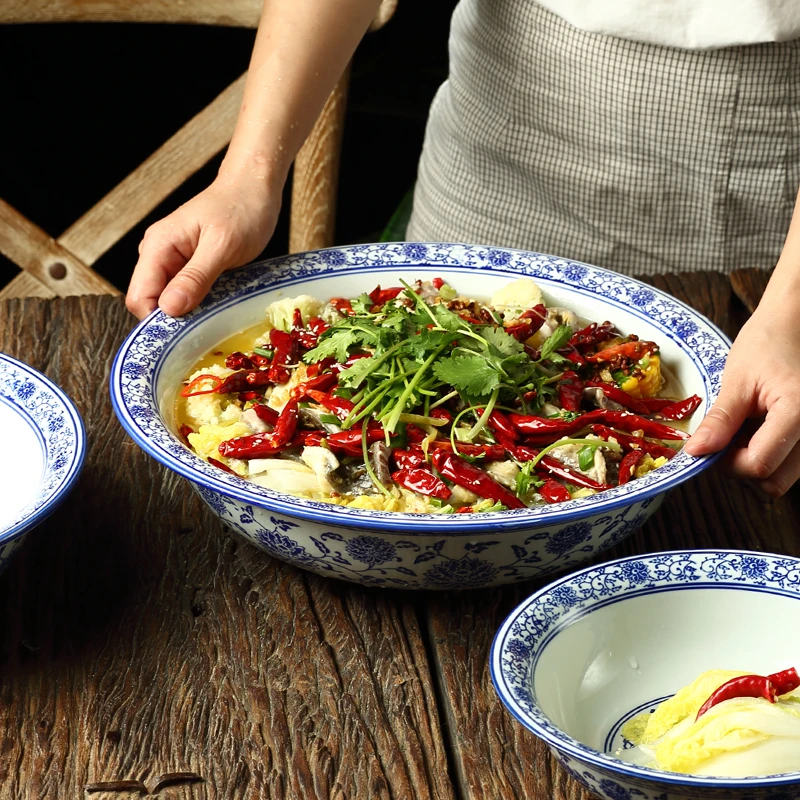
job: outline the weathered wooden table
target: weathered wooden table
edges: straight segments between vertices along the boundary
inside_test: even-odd
[[[90,446],[82,478],[69,500],[33,533],[0,581],[0,602],[5,610],[0,636],[0,798],[209,798],[471,798],[589,799],[589,795],[557,768],[546,747],[505,713],[492,689],[486,661],[493,633],[506,613],[538,584],[460,593],[410,593],[367,589],[310,575],[269,558],[223,528],[183,481],[140,451],[117,425],[106,390],[111,358],[133,323],[119,298],[85,297],[48,301],[33,299],[0,302],[0,349],[43,371],[73,396],[85,419]],[[646,527],[601,558],[672,548],[728,546],[800,554],[800,492],[775,502],[713,473],[676,489]],[[653,279],[734,334],[764,289],[766,274],[748,270],[728,277],[704,273]]]

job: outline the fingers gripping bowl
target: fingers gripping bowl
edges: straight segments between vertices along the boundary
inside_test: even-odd
[[[359,296],[377,286],[440,277],[466,295],[482,299],[521,276],[531,276],[544,291],[546,303],[570,308],[586,320],[613,320],[618,330],[660,343],[662,361],[672,370],[686,395],[698,394],[702,404],[688,425],[690,433],[716,397],[729,342],[713,325],[679,301],[626,277],[575,262],[519,251],[451,244],[386,244],[357,246],[293,255],[225,274],[199,309],[177,320],[156,312],[135,329],[117,353],[111,381],[112,399],[119,418],[133,439],[153,457],[188,478],[211,509],[235,530],[272,555],[313,571],[371,585],[446,589],[485,586],[527,579],[575,565],[634,531],[656,509],[666,491],[705,468],[714,458],[695,459],[681,452],[652,474],[600,494],[551,506],[469,515],[423,515],[338,507],[320,501],[287,496],[247,482],[199,459],[180,440],[174,412],[175,395],[198,360],[226,338],[263,320],[269,302],[303,294],[322,299]]]

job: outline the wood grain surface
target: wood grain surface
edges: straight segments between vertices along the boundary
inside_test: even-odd
[[[90,445],[86,466],[74,493],[58,512],[34,531],[0,580],[6,622],[0,630],[0,798],[92,798],[110,800],[146,796],[177,800],[225,798],[459,798],[589,800],[590,796],[557,768],[546,747],[505,713],[491,687],[486,657],[501,619],[540,583],[464,593],[406,593],[367,589],[310,575],[272,560],[223,528],[182,480],[156,464],[127,439],[112,413],[106,387],[111,358],[132,322],[118,297],[0,301],[0,349],[47,373],[75,399],[85,419]],[[674,490],[644,529],[597,559],[673,548],[726,546],[800,554],[799,494],[772,501],[714,471]],[[765,275],[751,271],[729,279],[720,275],[663,276],[651,280],[699,309],[733,335],[765,284]]]
[[[453,772],[461,797],[491,800],[525,798],[564,800],[588,800],[593,796],[565,777],[543,743],[516,723],[500,704],[492,688],[487,660],[494,632],[514,606],[542,585],[542,581],[499,589],[431,596],[427,606],[427,617],[446,730],[451,732]],[[675,489],[652,519],[637,533],[597,558],[597,562],[632,554],[684,548],[727,547],[780,552],[800,556],[800,495],[796,487],[785,499],[770,501],[752,488],[726,480],[716,468]],[[689,273],[646,279],[702,312],[733,337],[746,314],[732,289],[732,281],[720,274]],[[750,269],[737,274],[737,285],[753,289],[745,302],[754,308],[766,283],[766,274]]]
[[[90,446],[86,466],[75,491],[56,514],[34,531],[0,581],[0,600],[7,611],[0,637],[0,797],[115,800],[145,793],[165,798],[453,798],[416,596],[373,591],[312,576],[272,560],[224,530],[183,480],[159,466],[126,437],[113,415],[106,386],[112,356],[133,323],[119,298],[85,297],[51,301],[31,299],[0,302],[0,349],[43,371],[73,396],[85,420]],[[156,791],[165,775],[185,773]]]

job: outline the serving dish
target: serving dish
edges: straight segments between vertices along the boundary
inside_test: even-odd
[[[305,293],[321,298],[352,295],[403,279],[442,277],[463,293],[487,298],[498,287],[523,275],[534,278],[548,298],[590,319],[611,319],[619,328],[659,342],[665,363],[671,367],[686,394],[698,394],[704,401],[689,427],[691,431],[716,397],[730,341],[713,324],[676,299],[632,279],[602,269],[550,256],[506,249],[454,244],[401,243],[344,247],[292,255],[223,274],[199,309],[175,320],[156,310],[131,333],[116,356],[111,377],[111,396],[119,419],[132,438],[151,456],[190,480],[194,489],[226,524],[272,555],[311,571],[372,585],[446,589],[487,586],[527,579],[574,566],[633,532],[652,514],[671,488],[706,468],[717,456],[696,459],[682,453],[646,477],[598,495],[553,506],[480,515],[426,516],[345,508],[278,494],[224,473],[194,456],[178,438],[174,416],[174,397],[190,366],[223,339],[260,321],[269,301]]]
[[[670,551],[621,559],[577,572],[543,587],[510,613],[496,634],[490,655],[491,678],[502,702],[517,720],[547,743],[563,769],[604,800],[691,800],[710,798],[733,800],[783,800],[800,797],[800,773],[738,779],[691,776],[636,766],[614,757],[614,752],[632,746],[620,733],[625,721],[654,707],[709,668],[742,669],[763,675],[800,662],[800,645],[785,625],[800,614],[800,560],[784,556],[732,550]]]
[[[7,566],[12,555],[22,544],[26,534],[56,509],[69,493],[83,465],[86,446],[85,432],[80,415],[72,402],[58,386],[31,367],[7,355],[0,353],[0,427],[3,431],[6,453],[13,455],[0,462],[0,480],[4,488],[3,501],[0,505],[0,572]]]

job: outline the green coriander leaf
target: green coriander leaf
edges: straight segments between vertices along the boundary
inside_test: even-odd
[[[349,356],[349,349],[360,343],[361,339],[359,332],[350,328],[341,328],[335,327],[321,337],[316,347],[306,353],[303,360],[307,363],[314,363],[329,357],[334,357],[339,363],[344,363]]]
[[[488,343],[493,354],[508,357],[525,353],[523,344],[500,328],[487,326],[480,329],[480,334]]]
[[[568,342],[572,335],[572,328],[567,325],[559,325],[556,329],[544,342],[541,349],[540,360],[546,360],[554,353]]]
[[[342,371],[339,376],[339,385],[353,388],[357,388],[372,371],[375,367],[375,360],[372,358],[362,358],[357,360],[347,369]]]
[[[442,304],[436,304],[430,308],[440,327],[452,332],[456,331],[464,325],[464,321],[456,314],[448,309]]]
[[[500,377],[497,370],[482,357],[475,355],[454,355],[440,360],[433,365],[433,371],[435,376],[455,389],[472,397],[484,397],[490,395],[500,383]]]
[[[356,314],[364,315],[369,314],[374,304],[367,293],[363,293],[359,296],[351,301],[351,306]]]

